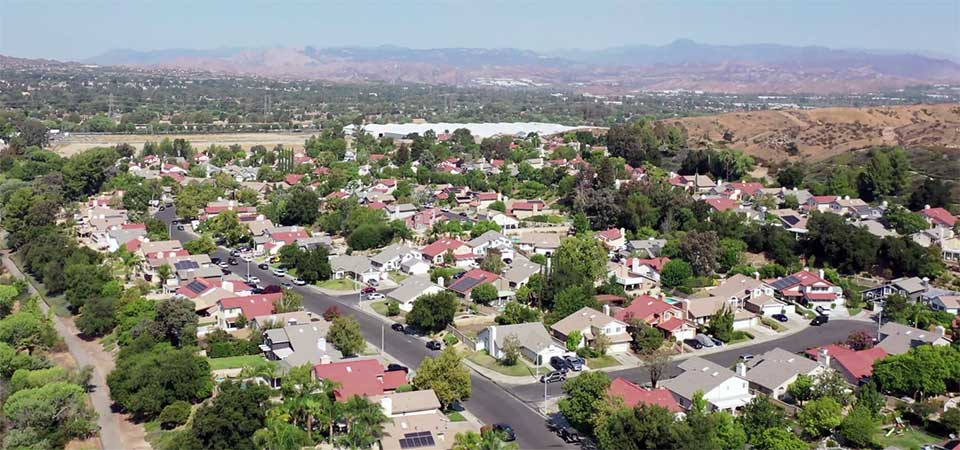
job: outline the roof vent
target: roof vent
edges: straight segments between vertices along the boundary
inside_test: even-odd
[[[352,372],[352,368],[351,366],[347,366],[346,369],[347,372],[350,373]]]

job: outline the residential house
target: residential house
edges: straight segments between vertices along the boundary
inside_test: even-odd
[[[422,256],[419,251],[403,244],[391,244],[384,248],[378,253],[370,258],[371,264],[374,269],[383,272],[399,271],[403,263],[412,260],[422,260]]]
[[[553,211],[548,210],[546,204],[541,200],[518,200],[511,202],[508,206],[508,210],[509,214],[518,219],[523,220],[533,216],[549,214]]]
[[[401,204],[392,203],[384,205],[388,218],[391,220],[404,220],[415,215],[418,211],[418,209],[415,205],[408,203],[399,203]]]
[[[597,237],[609,251],[615,251],[623,248],[626,244],[625,230],[622,228],[612,228],[598,233]]]
[[[485,232],[479,236],[467,242],[466,245],[471,248],[473,253],[479,257],[484,257],[487,253],[487,251],[492,249],[500,252],[501,258],[508,262],[514,258],[513,243],[511,239],[496,231],[491,230]]]
[[[607,392],[608,396],[612,398],[618,398],[623,401],[623,405],[629,408],[633,408],[639,405],[654,405],[662,407],[676,414],[683,414],[683,409],[677,399],[670,390],[662,387],[654,389],[647,388],[639,386],[632,382],[623,378],[619,377],[612,380]]]
[[[764,187],[762,183],[756,182],[734,182],[728,183],[718,182],[716,187],[707,192],[710,195],[714,195],[724,197],[731,200],[741,201],[754,198],[763,194]]]
[[[492,210],[488,210],[486,213],[477,215],[478,220],[487,220],[493,222],[499,226],[503,232],[508,232],[508,230],[514,230],[519,228],[519,220],[504,213]]]
[[[515,290],[527,284],[532,276],[542,271],[542,266],[531,261],[522,255],[518,255],[503,272],[502,277],[506,282],[508,287]]]
[[[512,336],[519,343],[521,356],[536,365],[547,364],[552,356],[561,356],[566,352],[566,348],[558,344],[549,334],[541,321],[508,325],[492,325],[479,332],[477,339],[478,350],[486,350],[490,355],[499,360],[505,358],[504,347],[507,338]]]
[[[960,295],[955,294],[953,295],[939,295],[932,298],[929,303],[931,308],[937,311],[941,311],[956,315],[960,315]]]
[[[497,192],[475,192],[471,194],[473,194],[475,206],[480,209],[487,209],[493,203],[498,201],[502,201],[502,195]]]
[[[627,243],[627,250],[632,254],[634,254],[640,258],[654,258],[659,257],[662,250],[667,243],[667,239],[656,239],[652,237],[644,240],[632,240]]]
[[[421,296],[433,294],[443,291],[444,288],[434,283],[428,278],[420,276],[410,276],[399,283],[398,287],[387,293],[387,298],[398,302],[400,309],[411,312],[414,302]]]
[[[329,258],[332,272],[332,278],[337,279],[347,278],[362,283],[366,283],[372,280],[380,280],[388,275],[374,268],[371,261],[368,257],[357,255],[338,255]]]
[[[500,279],[499,275],[488,272],[478,268],[464,273],[461,277],[450,282],[449,289],[461,295],[466,298],[469,298],[473,289],[477,286],[488,283],[493,284]]]
[[[248,295],[252,294],[252,288],[241,281],[225,279],[210,279],[198,278],[182,284],[176,291],[174,295],[193,301],[195,312],[202,317],[210,317],[221,299]]]
[[[804,209],[810,212],[816,211],[819,212],[831,212],[831,206],[838,197],[836,196],[825,195],[823,196],[810,196],[803,205]]]
[[[323,320],[321,316],[309,311],[290,311],[292,312],[278,313],[256,317],[251,320],[249,325],[252,330],[266,330],[276,328],[281,328],[282,326],[291,325],[304,324]]]
[[[886,284],[862,291],[862,299],[869,301],[873,301],[884,300],[891,295],[898,294],[903,295],[911,301],[916,302],[920,300],[929,288],[929,280],[916,277],[903,277],[891,281]]]
[[[614,317],[621,322],[629,324],[636,320],[659,329],[666,335],[677,341],[693,338],[696,333],[696,328],[685,320],[683,312],[673,304],[666,302],[664,298],[656,298],[646,295],[641,295],[634,298],[628,307],[616,310]]]
[[[680,362],[679,367],[683,372],[676,377],[660,382],[661,386],[667,389],[677,397],[681,406],[685,409],[689,409],[696,394],[701,392],[704,400],[710,405],[711,409],[723,411],[734,411],[744,406],[752,400],[753,396],[750,391],[749,382],[738,374],[725,367],[698,357],[693,357]]]
[[[853,223],[854,225],[863,229],[869,233],[881,239],[888,237],[897,237],[900,235],[894,230],[888,229],[879,221],[872,219],[860,220]]]
[[[526,233],[520,237],[519,246],[520,250],[528,253],[535,253],[542,254],[546,256],[550,256],[561,246],[562,235],[555,233]]]
[[[769,212],[771,214],[777,217],[784,228],[796,235],[806,234],[808,232],[807,225],[807,218],[795,210],[791,209],[778,209]]]
[[[840,371],[851,384],[858,385],[867,381],[872,375],[874,363],[888,355],[884,349],[878,346],[868,349],[856,351],[837,344],[833,344],[823,347],[807,349],[806,355],[821,363],[826,367],[830,367]]]
[[[291,369],[307,364],[320,364],[324,362],[337,361],[342,359],[342,354],[331,344],[327,342],[326,337],[331,323],[324,320],[317,320],[304,323],[289,323],[281,328],[266,329],[263,333],[263,343],[259,346],[267,360],[278,361],[281,371],[285,373]],[[258,323],[276,315],[265,315],[257,317],[254,321]]]
[[[439,410],[440,405],[433,390],[423,390],[377,396],[371,398],[379,402],[384,413],[390,420],[384,424],[377,448],[381,450],[405,450],[409,449],[426,450],[451,450],[455,443],[455,435],[463,433],[480,431],[478,426],[469,421],[454,422]]]
[[[340,387],[334,388],[334,395],[337,401],[344,402],[353,396],[370,397],[392,393],[399,387],[407,383],[406,372],[402,371],[386,371],[382,363],[376,359],[351,359],[343,361],[318,364],[314,366],[314,377],[319,380],[328,380],[338,383]]]
[[[751,389],[777,399],[782,398],[787,392],[788,387],[795,382],[799,375],[816,376],[823,372],[827,366],[807,358],[777,347],[760,355],[738,367],[745,369],[745,374],[740,376],[749,381]]]
[[[715,212],[737,211],[743,207],[739,201],[724,197],[720,197],[718,198],[709,198],[702,200]]]
[[[222,330],[227,331],[238,329],[237,322],[242,315],[248,321],[260,316],[273,314],[275,311],[275,303],[282,298],[283,293],[274,293],[272,294],[263,294],[224,298],[219,300],[212,314],[216,321],[216,326]]]
[[[894,322],[887,322],[880,328],[880,332],[878,338],[878,347],[883,348],[886,353],[892,355],[897,355],[906,353],[913,348],[922,345],[932,345],[937,346],[950,345],[951,341],[945,336],[945,331],[943,327],[939,327],[934,331],[922,330],[898,323]]]
[[[664,265],[670,261],[668,257],[646,258],[634,258],[630,257],[620,262],[610,262],[607,264],[608,272],[608,278],[612,276],[618,284],[623,285],[625,290],[630,291],[643,291],[649,293],[659,288],[660,284],[660,274],[663,269]]]
[[[668,180],[668,182],[673,186],[681,188],[693,193],[706,193],[716,188],[717,184],[709,176],[697,174],[693,175],[682,175],[672,174]]]
[[[824,273],[821,268],[819,275],[806,270],[779,279],[770,283],[778,297],[789,302],[802,303],[812,306],[822,306],[826,308],[831,308],[835,305],[843,305],[843,292],[841,288],[832,284],[824,278]]]
[[[444,258],[447,253],[451,253],[455,258],[459,255],[464,256],[474,257],[471,248],[459,240],[451,238],[442,238],[422,248],[420,252],[423,256],[424,260],[433,265],[442,265],[444,262]]]
[[[866,202],[858,198],[852,198],[848,196],[835,198],[829,205],[829,212],[832,212],[836,214],[858,218],[861,218],[861,213],[865,208],[869,206]]]
[[[957,222],[957,218],[951,213],[945,209],[940,207],[934,208],[930,208],[928,204],[920,212],[927,220],[929,224],[933,227],[952,229]]]
[[[562,319],[551,326],[551,331],[555,338],[565,343],[572,332],[579,331],[583,338],[577,347],[594,344],[593,343],[598,336],[605,335],[610,342],[608,353],[623,353],[628,352],[632,339],[627,330],[627,324],[608,315],[587,306]]]

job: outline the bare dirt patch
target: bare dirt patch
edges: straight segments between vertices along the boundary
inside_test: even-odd
[[[53,146],[53,150],[62,156],[68,157],[91,148],[117,145],[123,143],[129,144],[140,150],[146,142],[159,142],[165,139],[174,139],[181,138],[190,142],[194,148],[206,148],[212,145],[220,145],[227,146],[237,144],[246,150],[255,145],[262,145],[271,148],[279,143],[289,148],[299,149],[303,147],[306,140],[311,134],[307,133],[214,133],[210,134],[162,134],[158,135],[136,134],[73,134],[57,141]]]

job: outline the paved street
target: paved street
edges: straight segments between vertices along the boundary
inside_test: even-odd
[[[516,429],[518,442],[522,449],[572,448],[547,429],[545,419],[510,393],[486,378],[474,374],[472,378],[473,390],[471,398],[463,404],[468,410],[482,421],[487,424],[502,422],[508,423]],[[359,309],[357,295],[331,296],[309,287],[293,287],[304,296],[305,309],[320,314],[330,306],[337,306],[357,319],[368,342],[379,347],[383,335],[385,351],[403,364],[415,369],[425,357],[437,354],[425,348],[425,341],[393,331],[378,318]],[[275,277],[270,271],[258,269],[255,264],[250,264],[250,274],[259,277],[264,285],[277,284],[284,280]],[[191,233],[177,230],[175,226],[171,228],[171,238],[186,242],[196,237]],[[170,208],[155,214],[158,218],[169,224],[176,217],[174,209]],[[247,268],[243,262],[230,268],[239,275],[245,277]],[[226,260],[229,255],[222,249],[215,255]]]

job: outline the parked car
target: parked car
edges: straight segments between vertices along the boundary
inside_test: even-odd
[[[465,273],[466,272],[458,272],[451,277],[454,279],[459,279],[463,277]]]
[[[182,231],[186,230],[185,229],[184,225],[180,224],[181,225],[177,225],[177,230]]]
[[[540,379],[540,383],[551,383],[562,382],[566,380],[566,373],[562,371],[556,370],[543,375]]]
[[[514,429],[510,425],[503,423],[497,423],[492,426],[493,430],[502,434],[504,440],[508,442],[516,440],[516,435]]]
[[[567,426],[560,428],[557,432],[558,436],[566,443],[577,443],[581,441],[581,438],[577,430],[572,427]]]
[[[377,291],[377,289],[373,287],[369,286],[365,287],[361,290],[361,293],[366,294],[372,293]]]
[[[745,362],[755,359],[755,355],[751,354],[742,354],[740,357],[741,360]]]
[[[399,364],[391,363],[392,364],[388,364],[386,371],[389,372],[398,371],[402,371],[406,373],[410,370],[406,367]]]
[[[712,341],[713,341],[714,345],[720,347],[726,344],[721,340],[715,337],[711,336],[709,336]]]
[[[560,371],[566,373],[569,369],[567,361],[563,358],[559,356],[552,356],[549,361],[550,366],[557,371]]]
[[[211,263],[217,265],[218,265],[221,263],[222,259],[218,257],[212,257],[211,259]]]
[[[263,287],[264,294],[277,293],[278,293],[282,292],[282,288],[278,285],[269,285],[264,288]],[[257,282],[259,283],[259,278]]]
[[[431,350],[437,351],[441,350],[442,346],[440,342],[438,341],[432,340],[428,342],[427,341],[426,347]]]
[[[811,321],[810,325],[815,326],[819,326],[828,322],[829,321],[829,317],[825,315],[820,315],[816,317]]]
[[[240,253],[238,249],[234,249],[230,251],[230,256],[237,257],[239,257]]]
[[[232,274],[232,271],[229,269],[223,268],[225,269],[221,269],[223,275],[228,275]]]
[[[776,314],[772,316],[772,318],[782,323],[784,323],[788,322],[788,318],[786,314]]]
[[[699,349],[703,348],[703,346],[698,340],[694,339],[687,339],[683,342],[685,343],[689,346],[694,349]]]
[[[404,331],[404,325],[399,323],[394,323],[391,325],[391,329],[395,331],[402,332]]]
[[[269,265],[266,263],[259,263],[257,267],[262,270],[267,270],[269,269]]]
[[[716,345],[713,339],[709,336],[701,333],[696,335],[694,339],[698,342],[704,347],[709,348],[713,347]]]
[[[373,287],[378,287],[379,285],[379,284],[378,280],[375,279],[371,279],[366,283]]]
[[[228,259],[228,264],[231,265],[238,265],[238,262],[236,258],[231,257],[231,258]]]
[[[823,306],[816,306],[815,311],[820,315],[825,316],[829,316],[831,312],[831,309]]]
[[[302,286],[307,284],[306,281],[301,278],[297,278],[293,280],[293,284],[298,286]]]
[[[164,211],[166,209],[165,206],[161,205],[158,209],[160,211]]]
[[[229,266],[227,262],[221,261],[218,263],[215,264],[222,269],[227,269]]]
[[[246,280],[246,281],[249,285],[250,283],[255,284],[259,284],[261,280],[256,276],[249,276]]]
[[[386,298],[383,294],[375,292],[366,295],[367,299],[370,300],[380,300]]]
[[[253,260],[253,259],[252,255],[248,254],[244,254],[239,258],[245,262],[252,262]]]
[[[568,366],[574,371],[582,371],[585,365],[585,360],[581,357],[572,355],[568,355],[563,358],[568,362]]]
[[[293,286],[290,282],[284,281],[285,282],[281,282],[281,286],[285,289],[289,289],[293,287]]]
[[[273,275],[274,275],[281,278],[286,276],[286,270],[281,268],[277,268],[272,271]]]

